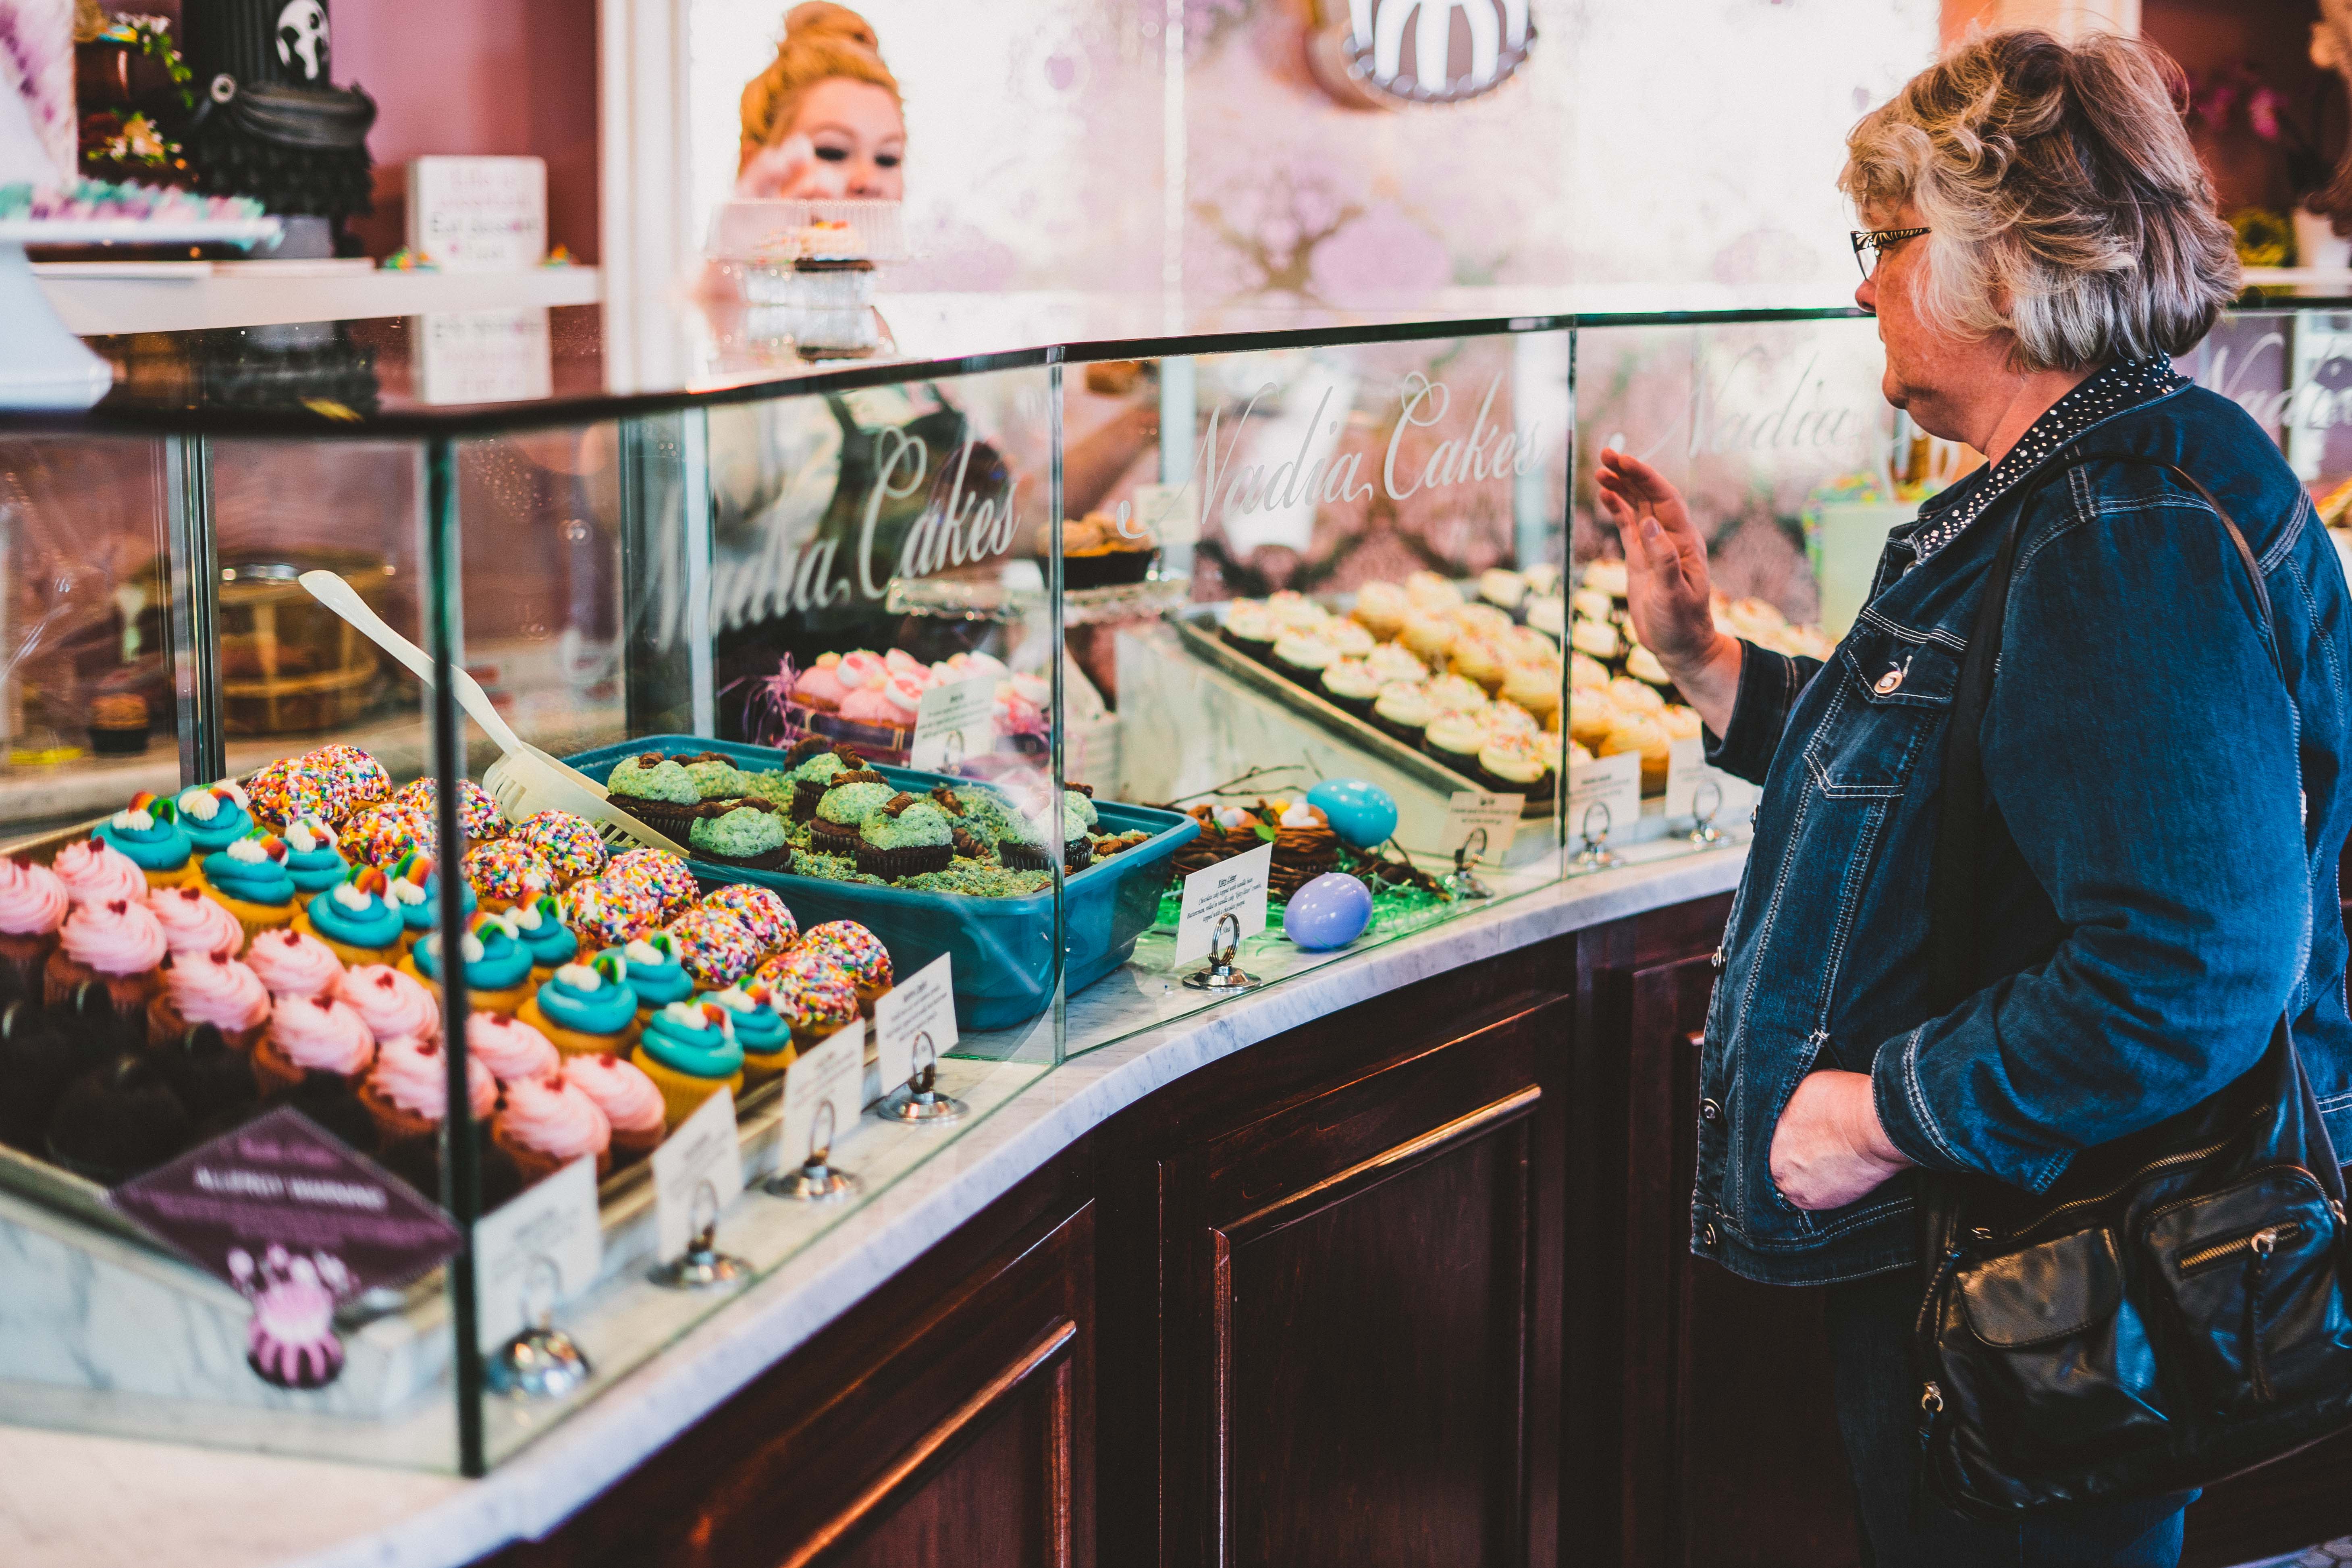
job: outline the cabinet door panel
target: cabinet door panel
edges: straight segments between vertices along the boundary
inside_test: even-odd
[[[1538,1006],[1393,1063],[1165,1162],[1167,1562],[1352,1568],[1373,1563],[1505,1563],[1527,1561],[1530,1436],[1552,1407],[1556,1334],[1538,1325],[1539,1195],[1533,1168],[1543,1092],[1536,1080],[1540,1041],[1565,1029],[1566,1008]]]

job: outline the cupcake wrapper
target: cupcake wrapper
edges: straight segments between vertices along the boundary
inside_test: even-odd
[[[1237,637],[1228,630],[1221,628],[1219,634],[1221,640],[1246,657],[1259,662],[1271,662],[1273,645],[1271,638],[1263,642]]]
[[[201,880],[196,861],[193,858],[178,868],[167,869],[142,868],[150,889],[162,889],[198,884]]]
[[[952,859],[953,848],[949,845],[878,849],[861,844],[856,852],[856,864],[861,872],[891,879],[947,869]]]
[[[615,795],[610,797],[612,805],[663,835],[682,843],[686,840],[688,827],[698,814],[699,801],[692,805],[654,801]]]
[[[810,824],[812,851],[844,856],[855,856],[861,845],[857,829],[813,818]]]
[[[1366,715],[1370,722],[1383,733],[1409,746],[1418,748],[1423,740],[1423,728],[1400,723],[1383,717],[1373,710]]]
[[[314,1073],[297,1065],[280,1052],[266,1030],[250,1053],[257,1089],[264,1102],[292,1093],[314,1078],[339,1082],[348,1089],[356,1089],[356,1081],[322,1072]]]
[[[797,1049],[789,1042],[784,1048],[763,1057],[746,1051],[744,1059],[743,1079],[746,1092],[765,1083],[780,1079],[797,1056]]]
[[[57,931],[34,934],[0,934],[0,1003],[19,996],[45,1001],[45,970],[49,956],[59,947]]]
[[[790,870],[793,858],[793,847],[788,844],[760,856],[748,858],[725,857],[702,850],[695,851],[695,858],[706,863],[741,868],[780,872]]]
[[[1145,549],[1114,548],[1094,552],[1064,556],[1064,586],[1068,589],[1078,589],[1144,581],[1160,553],[1157,547]]]
[[[666,1126],[642,1132],[633,1132],[614,1127],[609,1152],[614,1172],[625,1170],[645,1159],[664,1141],[667,1130]]]
[[[1344,697],[1334,693],[1323,688],[1319,692],[1324,699],[1350,715],[1361,719],[1370,719],[1377,698],[1359,698]]]
[[[500,1120],[492,1123],[492,1141],[513,1161],[524,1186],[528,1187],[556,1173],[572,1162],[532,1148],[512,1138]],[[610,1173],[612,1162],[609,1146],[596,1154],[596,1173],[599,1182]]]
[[[794,822],[808,823],[814,819],[817,806],[825,792],[826,786],[823,784],[803,780],[795,782],[793,797],[789,806],[789,816]]]
[[[1423,746],[1423,752],[1449,770],[1467,777],[1475,777],[1480,773],[1475,753],[1449,752],[1424,741]]]
[[[144,1015],[149,1003],[163,987],[160,969],[127,975],[106,975],[69,959],[60,948],[50,955],[44,971],[44,999],[52,1008],[73,1003],[77,993],[88,985],[103,991],[117,1019],[144,1027]]]
[[[380,1093],[371,1082],[363,1080],[354,1089],[359,1100],[375,1124],[378,1137],[376,1152],[390,1156],[407,1144],[436,1138],[442,1124],[399,1107]]]
[[[1008,838],[999,842],[998,853],[1001,862],[1009,868],[1031,870],[1048,870],[1051,865],[1049,858],[1041,847],[1025,844]]]
[[[299,910],[291,898],[282,906],[267,905],[237,899],[226,894],[200,877],[194,883],[237,919],[248,942],[254,938],[269,931],[284,929],[291,925]]]
[[[744,1083],[740,1071],[727,1079],[705,1079],[680,1073],[654,1059],[640,1045],[632,1050],[628,1058],[652,1079],[665,1099],[666,1131],[673,1131],[720,1088],[727,1087],[740,1098]]]

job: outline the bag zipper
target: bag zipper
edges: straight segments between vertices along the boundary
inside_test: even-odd
[[[2179,1271],[2185,1274],[2200,1271],[2223,1261],[2242,1251],[2258,1258],[2267,1258],[2279,1243],[2302,1234],[2305,1228],[2302,1222],[2290,1220],[2202,1247],[2180,1257],[2176,1265]]]
[[[2200,1162],[2226,1148],[2231,1140],[2223,1140],[2202,1148],[2165,1156],[2140,1167],[2105,1192],[2068,1202],[2052,1208],[2021,1228],[2011,1232],[2006,1240],[2012,1245],[2045,1227],[2062,1216],[2084,1208],[2098,1205],[2124,1193],[2151,1173],[2180,1165]]]

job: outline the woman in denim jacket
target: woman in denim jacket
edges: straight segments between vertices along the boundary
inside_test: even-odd
[[[2159,1121],[2220,1089],[2255,1064],[2284,1006],[2337,1147],[2352,1142],[2352,1043],[2336,868],[2351,819],[2352,604],[2336,552],[2279,449],[2242,410],[2173,372],[2239,287],[2238,262],[2178,112],[2171,62],[2138,43],[2017,32],[1969,42],[1856,125],[1841,182],[1871,230],[1854,238],[1885,352],[1885,395],[1927,432],[1976,447],[1989,461],[1892,532],[1865,608],[1828,664],[1771,653],[1723,634],[1711,620],[1706,550],[1674,488],[1635,458],[1603,452],[1599,491],[1624,542],[1635,628],[1707,722],[1710,760],[1764,786],[1752,851],[1729,923],[1704,1041],[1693,1248],[1759,1281],[1827,1285],[1837,1405],[1864,1525],[1879,1564],[2172,1564],[2187,1495],[1996,1524],[1952,1513],[1920,1489],[1907,1336],[1924,1289],[1914,1244],[1913,1167],[1979,1173],[2038,1192],[2084,1150]],[[1931,997],[1927,900],[1947,716],[1987,573],[2010,515],[2025,507],[1996,681],[1981,733],[1989,826],[1985,986],[1948,1011]],[[2273,605],[2285,689],[2267,656],[2252,590],[2213,510],[2163,464],[2193,472],[2245,531]]]

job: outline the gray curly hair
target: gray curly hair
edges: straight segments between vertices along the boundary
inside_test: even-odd
[[[2169,56],[2136,40],[2096,35],[2071,47],[2039,30],[2022,29],[1972,37],[1911,80],[1895,99],[1866,114],[1850,132],[1839,186],[1871,223],[1912,204],[1930,233],[1919,311],[1931,325],[1973,339],[2005,331],[2014,335],[2013,361],[2021,370],[2084,369],[2114,360],[2184,353],[2202,339],[2242,285],[2231,228],[2217,216],[2213,185],[2193,150],[2182,118],[2186,81]]]

